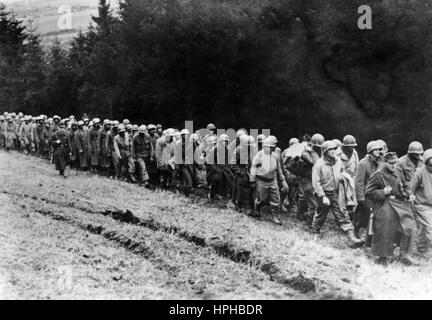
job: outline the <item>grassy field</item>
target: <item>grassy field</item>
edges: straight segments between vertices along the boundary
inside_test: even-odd
[[[59,178],[54,168],[43,160],[13,152],[0,152],[0,199],[5,205],[0,208],[1,219],[0,236],[3,240],[0,245],[0,292],[5,299],[30,297],[46,299],[69,298],[186,298],[209,299],[217,298],[300,299],[432,299],[431,262],[423,258],[419,267],[405,267],[395,262],[388,267],[376,266],[365,249],[349,249],[345,238],[330,220],[326,225],[324,238],[317,243],[302,222],[295,221],[293,212],[283,217],[284,226],[276,226],[266,219],[258,221],[236,212],[221,204],[211,205],[205,200],[187,198],[178,194],[159,191],[149,191],[134,185],[111,180],[85,173],[70,171],[67,179]],[[72,289],[64,293],[58,288],[59,269],[63,266],[69,266],[72,274]]]

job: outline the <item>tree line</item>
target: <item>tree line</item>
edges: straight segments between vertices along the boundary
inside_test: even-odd
[[[224,128],[269,128],[286,144],[290,137],[319,132],[330,139],[352,133],[363,147],[369,140],[383,138],[393,150],[403,152],[409,141],[420,140],[427,148],[430,144],[431,98],[429,84],[432,76],[430,60],[432,11],[426,3],[415,1],[375,1],[373,5],[373,30],[359,30],[357,26],[357,9],[363,2],[356,0],[333,1],[321,0],[190,0],[125,0],[120,3],[118,12],[113,12],[106,0],[100,0],[98,12],[87,31],[78,34],[68,48],[56,41],[49,49],[42,47],[37,31],[27,28],[4,6],[0,7],[0,111],[21,111],[27,114],[87,115],[113,119],[131,118],[137,123],[163,122],[167,126],[181,127],[185,120],[192,120],[199,129],[211,121]]]

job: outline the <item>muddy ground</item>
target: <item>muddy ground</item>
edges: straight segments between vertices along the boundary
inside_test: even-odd
[[[236,212],[222,204],[208,204],[206,200],[189,198],[168,192],[146,190],[139,186],[111,180],[83,172],[67,171],[67,179],[59,177],[53,166],[41,159],[13,152],[0,152],[0,297],[6,299],[262,299],[432,299],[432,260],[421,258],[419,267],[405,267],[396,262],[387,267],[376,265],[366,249],[350,249],[344,236],[338,232],[329,216],[323,240],[315,241],[306,226],[295,220],[293,212],[283,217],[284,226],[276,226],[266,219],[259,221]]]

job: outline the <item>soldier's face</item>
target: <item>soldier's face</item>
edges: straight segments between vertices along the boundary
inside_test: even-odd
[[[419,160],[420,160],[420,158],[421,154],[415,153],[411,153],[410,155],[412,159]]]
[[[385,167],[386,166],[388,170],[393,171],[396,169],[397,160],[395,159],[391,159],[393,160],[389,160],[385,163]]]
[[[382,149],[376,149],[371,152],[372,156],[374,156],[376,158],[380,157],[382,154]]]
[[[327,156],[331,158],[335,158],[336,156],[336,149],[329,149],[327,152]]]

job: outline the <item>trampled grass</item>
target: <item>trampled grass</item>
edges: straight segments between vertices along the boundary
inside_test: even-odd
[[[205,200],[195,202],[179,194],[159,191],[150,191],[138,186],[112,180],[86,173],[70,171],[67,179],[59,178],[53,167],[40,159],[16,153],[0,154],[0,175],[2,183],[1,191],[9,193],[15,199],[20,199],[18,195],[28,196],[15,201],[31,201],[33,209],[48,207],[48,211],[57,209],[60,213],[81,222],[90,220],[93,225],[103,225],[132,239],[142,241],[155,255],[160,263],[171,267],[179,274],[168,283],[168,287],[204,298],[230,298],[250,296],[268,298],[380,298],[432,298],[432,281],[429,276],[431,269],[430,261],[422,259],[420,267],[404,267],[397,262],[386,268],[375,265],[368,252],[363,249],[350,249],[344,236],[337,231],[333,223],[327,222],[324,238],[317,243],[305,226],[290,215],[283,217],[284,226],[277,226],[268,221],[257,221],[234,211],[207,204]],[[129,211],[136,217],[147,223],[147,227],[117,221],[100,213],[106,211]],[[247,263],[235,262],[237,253],[248,253]],[[152,225],[156,230],[148,229]]]

